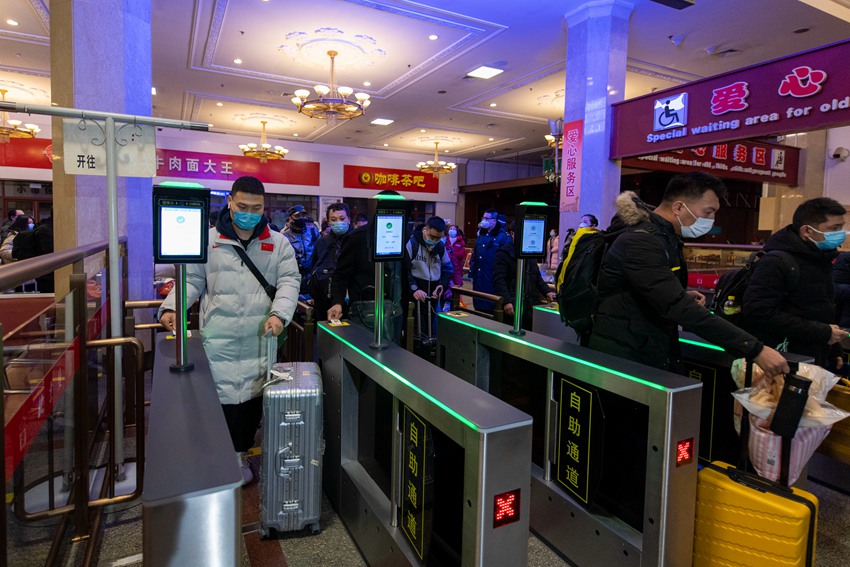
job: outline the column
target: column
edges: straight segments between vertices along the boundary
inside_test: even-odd
[[[567,54],[564,123],[583,120],[583,136],[580,165],[577,172],[580,176],[574,199],[568,199],[566,210],[561,212],[559,234],[564,235],[567,229],[577,227],[581,214],[594,214],[599,218],[600,228],[607,228],[615,211],[614,201],[619,193],[620,181],[620,162],[609,160],[611,128],[611,104],[623,100],[626,73],[629,18],[634,7],[631,1],[619,0],[573,0],[567,3],[570,9],[565,15],[567,31]],[[568,140],[564,139],[561,187],[563,197],[567,181]]]
[[[51,4],[51,80],[52,100],[60,107],[151,116],[151,0],[69,0]],[[108,239],[106,177],[65,175],[62,159],[56,159],[53,171],[54,195],[54,224],[56,251]],[[129,270],[128,299],[149,299],[153,294],[151,179],[118,177],[119,233],[128,236]],[[52,126],[54,154],[62,157],[62,118],[53,118]],[[86,263],[86,272],[90,276],[100,269],[99,260]],[[63,290],[57,286],[57,296]]]

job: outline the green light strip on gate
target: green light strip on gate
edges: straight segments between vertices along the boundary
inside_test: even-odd
[[[184,182],[167,181],[157,184],[160,186],[167,187],[182,188],[201,189],[205,188],[204,185],[199,184],[190,182]]]
[[[548,207],[547,203],[543,202],[526,201],[519,204],[522,206],[537,206]]]
[[[330,334],[342,342],[349,347],[377,365],[383,370],[395,378],[399,381],[430,401],[475,431],[479,430],[477,425],[454,410],[441,401],[414,384],[387,366],[379,362],[372,356],[339,335],[330,331],[326,326],[320,325],[319,328]]]
[[[724,352],[726,350],[721,347],[708,343],[691,340],[692,339],[679,338],[680,342],[712,350]]]
[[[559,314],[559,310],[556,308],[552,308],[541,306],[535,306],[534,309],[556,314]]]
[[[442,312],[439,317],[497,336],[501,338],[539,350],[570,361],[574,362],[624,378],[661,391],[666,391],[665,387],[647,380],[575,357],[532,343],[515,336],[498,332],[472,324],[446,314]]]

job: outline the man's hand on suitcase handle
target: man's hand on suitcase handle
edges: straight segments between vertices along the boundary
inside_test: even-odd
[[[426,301],[428,297],[426,292],[420,289],[417,289],[413,294],[413,298],[417,301],[421,302]]]
[[[790,368],[788,362],[782,354],[768,346],[764,346],[758,356],[755,357],[754,361],[762,370],[767,377],[771,377],[783,374],[790,373]]]
[[[277,315],[271,314],[267,320],[264,327],[264,334],[268,334],[270,330],[274,336],[279,336],[282,332],[284,328],[284,323]]]

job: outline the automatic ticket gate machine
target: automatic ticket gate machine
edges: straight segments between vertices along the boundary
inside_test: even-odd
[[[533,416],[531,503],[531,528],[573,563],[580,565],[632,566],[691,565],[697,472],[695,449],[699,442],[701,382],[592,351],[553,336],[532,332],[517,337],[506,325],[461,312],[441,314],[438,353],[441,367]]]
[[[531,417],[478,388],[428,363],[392,342],[375,349],[372,334],[361,327],[345,323],[319,323],[318,348],[325,392],[325,422],[324,489],[369,565],[516,567],[526,565],[528,548],[531,448]]]

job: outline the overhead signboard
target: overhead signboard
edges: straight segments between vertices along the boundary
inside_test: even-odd
[[[415,170],[405,170],[366,166],[344,165],[344,177],[343,181],[344,187],[353,189],[390,190],[404,192],[439,193],[439,179],[430,174],[425,174]]]
[[[670,151],[623,159],[622,166],[626,167],[677,172],[704,171],[720,177],[793,186],[798,184],[800,149],[788,146],[744,140]]]
[[[88,175],[103,176],[107,175],[106,158],[106,136],[105,122],[86,119],[63,119],[63,160],[65,173],[72,175]],[[116,123],[115,128],[116,176],[133,177],[152,178],[156,175],[156,157],[155,130],[153,126],[124,123]]]
[[[843,41],[816,49],[694,82],[612,105],[613,129],[610,155],[612,159],[658,153],[678,148],[704,146],[722,142],[835,127],[850,124],[850,75],[846,71],[846,63],[850,58],[850,41]]]
[[[320,163],[310,162],[287,159],[277,160],[270,160],[262,164],[259,159],[241,156],[166,149],[157,149],[157,176],[204,180],[217,180],[232,181],[246,175],[255,177],[264,183],[316,186],[320,186]]]

